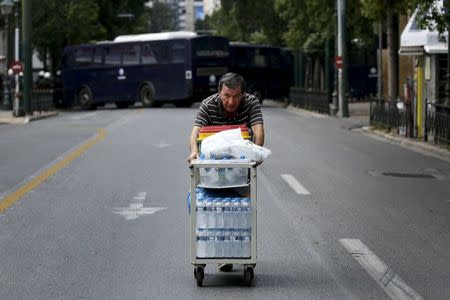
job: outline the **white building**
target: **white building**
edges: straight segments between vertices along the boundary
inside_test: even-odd
[[[215,11],[219,9],[221,4],[220,1],[221,0],[203,0],[204,12],[205,15],[212,15]]]

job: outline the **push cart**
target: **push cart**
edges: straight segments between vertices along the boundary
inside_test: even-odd
[[[235,264],[243,266],[245,283],[250,287],[254,274],[254,268],[256,265],[257,249],[257,176],[256,163],[243,159],[231,159],[229,160],[194,160],[191,164],[191,178],[190,201],[191,223],[190,229],[191,262],[194,267],[194,275],[198,286],[203,286],[206,264]]]

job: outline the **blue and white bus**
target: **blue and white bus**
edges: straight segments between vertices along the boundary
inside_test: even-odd
[[[120,36],[113,41],[65,47],[61,67],[61,80],[63,87],[63,97],[55,104],[62,107],[69,107],[77,104],[83,109],[92,109],[105,104],[113,102],[120,108],[131,106],[136,102],[140,102],[147,107],[156,106],[166,103],[173,103],[178,106],[187,106],[216,90],[218,78],[227,72],[230,60],[229,53],[229,43],[226,38],[215,36],[200,36],[192,32],[168,32],[162,33]]]

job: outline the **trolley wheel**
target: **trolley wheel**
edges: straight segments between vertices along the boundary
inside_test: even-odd
[[[245,267],[244,270],[244,279],[245,283],[247,286],[251,286],[254,275],[253,267]]]
[[[204,268],[202,267],[196,267],[194,270],[194,277],[195,277],[197,282],[197,286],[201,287],[203,285],[204,273]]]

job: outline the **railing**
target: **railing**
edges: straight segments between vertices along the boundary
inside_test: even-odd
[[[412,106],[409,102],[405,103],[397,100],[385,101],[371,101],[370,110],[370,123],[372,126],[376,126],[384,128],[388,130],[396,130],[398,134],[408,137],[416,137],[418,132],[414,128],[413,110]],[[431,135],[435,144],[446,144],[450,145],[450,107],[442,104],[427,102],[426,109],[424,127],[424,140],[427,141]]]
[[[438,144],[450,144],[450,106],[445,105],[437,103],[427,102],[426,120],[425,123],[425,140],[427,140],[431,134],[433,137],[433,141]]]
[[[395,129],[398,134],[409,137],[413,137],[414,133],[413,126],[413,121],[412,108],[410,103],[406,103],[396,100],[384,101],[380,101],[372,100],[370,103],[370,125],[375,126],[383,127],[389,130]]]
[[[54,90],[52,89],[33,89],[31,95],[31,110],[34,111],[40,111],[38,112],[46,111],[50,111],[55,109],[54,104],[53,97],[54,99]]]
[[[291,87],[289,97],[290,102],[292,105],[297,106],[304,109],[317,111],[320,113],[324,113],[329,114],[330,112],[329,101],[329,97],[326,91],[316,91],[299,88],[295,87]]]

